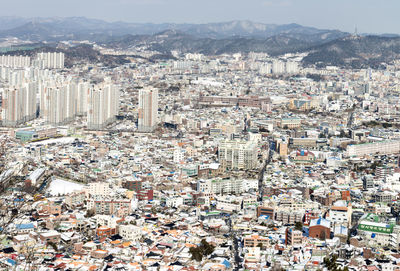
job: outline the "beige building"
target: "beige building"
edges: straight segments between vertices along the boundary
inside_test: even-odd
[[[219,144],[218,151],[218,155],[219,161],[224,168],[237,170],[244,169],[254,169],[258,167],[258,147],[256,143],[249,141],[224,141]]]

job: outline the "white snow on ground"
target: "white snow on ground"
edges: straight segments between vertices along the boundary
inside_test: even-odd
[[[49,139],[41,141],[34,142],[28,143],[31,145],[45,145],[54,143],[57,144],[70,144],[74,142],[75,138],[73,137],[63,137],[61,138]]]
[[[220,82],[213,81],[212,79],[206,79],[200,78],[197,80],[192,81],[193,84],[206,85],[214,86],[219,87],[225,86],[224,85],[224,84]]]
[[[52,196],[65,195],[73,192],[76,191],[83,190],[81,189],[85,186],[84,185],[64,180],[60,179],[54,178],[51,182],[47,190],[47,192],[51,194]]]

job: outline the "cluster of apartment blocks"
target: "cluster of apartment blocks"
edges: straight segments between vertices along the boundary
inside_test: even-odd
[[[262,64],[259,69],[260,74],[282,74],[286,73],[290,74],[294,74],[299,72],[299,63],[294,61],[283,61],[275,59],[271,62],[267,62]]]
[[[100,85],[93,86],[85,82],[76,83],[72,82],[66,82],[57,86],[43,85],[39,85],[39,105],[36,101],[37,93],[37,85],[33,83],[29,83],[19,88],[13,89],[3,89],[2,118],[3,126],[16,126],[31,120],[39,116],[43,118],[48,124],[57,125],[62,125],[74,120],[75,116],[80,116],[87,115],[87,127],[90,129],[98,129],[102,128],[114,120],[118,113],[119,103],[119,91],[112,83],[104,83]]]
[[[26,70],[15,70],[4,67],[0,69],[0,78],[8,83],[8,87],[3,89],[2,112],[1,114],[3,126],[16,126],[41,116],[48,124],[57,125],[62,125],[71,121],[77,116],[87,116],[87,127],[90,129],[100,129],[114,121],[119,109],[119,89],[106,78],[104,82],[98,85],[92,85],[87,82],[77,81],[72,78],[67,78],[51,72],[46,72],[37,68],[30,67]],[[36,101],[39,97],[39,103]]]
[[[18,55],[14,56],[10,55],[0,55],[0,66],[8,67],[13,68],[26,68],[32,66],[37,67],[41,69],[63,69],[65,62],[65,57],[64,53],[58,52],[42,52],[37,54],[35,58],[31,62],[31,57],[27,56]]]

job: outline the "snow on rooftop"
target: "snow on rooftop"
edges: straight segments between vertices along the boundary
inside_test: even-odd
[[[56,144],[70,144],[74,142],[75,138],[73,137],[62,137],[64,138],[59,138],[51,139],[35,142],[30,143],[31,146],[39,145]]]

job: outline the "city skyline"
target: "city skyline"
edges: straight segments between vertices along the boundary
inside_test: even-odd
[[[41,0],[33,2],[24,0],[4,3],[0,12],[0,16],[37,17],[62,17],[81,16],[109,21],[122,21],[140,23],[194,23],[198,24],[239,20],[248,20],[261,23],[284,24],[297,23],[303,25],[326,29],[337,29],[353,33],[356,27],[360,33],[400,33],[399,27],[400,21],[396,16],[396,10],[400,10],[400,2],[392,0],[385,1],[385,5],[370,0],[364,1],[359,0],[351,1],[342,0],[331,2],[311,0],[300,1],[296,0],[269,1],[265,0],[252,0],[248,2],[221,0],[217,2],[208,0],[198,2],[194,1],[172,0],[168,1],[160,0],[117,0],[112,2],[103,0],[99,1],[88,0],[84,2],[75,0],[67,1],[61,1],[55,6],[51,0]]]

